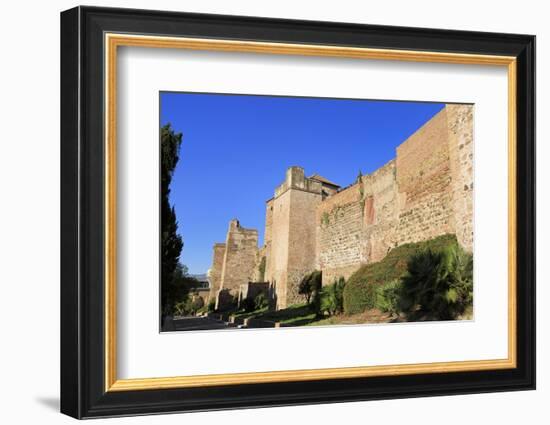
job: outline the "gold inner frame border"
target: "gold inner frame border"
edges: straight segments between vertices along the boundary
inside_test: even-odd
[[[106,33],[104,37],[105,57],[104,69],[105,75],[105,129],[104,133],[105,159],[105,271],[104,278],[105,300],[104,334],[105,340],[105,391],[128,391],[228,385],[368,377],[508,369],[515,368],[517,364],[516,341],[517,336],[516,261],[517,248],[516,209],[517,196],[516,191],[516,88],[517,84],[516,57],[505,56],[402,50],[265,42],[155,36]],[[507,67],[508,81],[508,358],[502,359],[371,366],[206,375],[117,379],[116,268],[117,263],[116,244],[116,183],[117,51],[120,46],[259,53],[266,54],[316,56],[399,61],[502,66]]]

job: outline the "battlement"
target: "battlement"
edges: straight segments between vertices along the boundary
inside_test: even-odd
[[[243,233],[258,234],[258,230],[256,229],[250,229],[242,227],[238,219],[235,218],[230,221],[229,226],[228,232],[236,232]]]
[[[307,178],[303,168],[298,166],[290,166],[286,172],[285,181],[275,189],[274,197],[276,198],[280,196],[290,189],[294,189],[321,195],[324,197],[329,196],[336,192],[340,186],[316,174]]]
[[[285,181],[275,189],[274,197],[276,198],[280,196],[290,189],[296,189],[314,193],[321,194],[322,186],[320,182],[307,179],[305,176],[303,168],[296,166],[292,166],[287,169]]]

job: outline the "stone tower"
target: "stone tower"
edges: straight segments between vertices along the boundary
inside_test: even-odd
[[[230,221],[226,238],[225,247],[221,245],[214,247],[214,260],[223,250],[223,258],[221,266],[220,281],[218,293],[222,290],[229,290],[232,295],[238,294],[240,285],[253,280],[255,274],[258,248],[258,231],[255,229],[248,229],[241,227],[237,218]],[[214,266],[211,273],[215,275],[219,272]]]
[[[289,305],[299,301],[298,288],[299,283],[304,275],[314,270],[316,262],[316,226],[315,217],[317,207],[325,197],[337,192],[339,186],[317,175],[306,178],[302,167],[293,166],[287,170],[285,181],[275,189],[274,197],[266,202],[266,224],[265,237],[266,267],[265,280],[271,283],[276,299],[276,308],[285,308]]]
[[[209,274],[210,286],[210,290],[209,299],[214,299],[221,288],[221,279],[224,259],[226,248],[226,243],[215,243],[213,247],[213,251],[212,264]]]

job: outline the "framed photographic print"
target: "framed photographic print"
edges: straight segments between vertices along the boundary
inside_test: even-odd
[[[535,388],[535,267],[534,36],[120,9],[78,7],[61,13],[61,215],[61,412],[81,418],[531,389]]]

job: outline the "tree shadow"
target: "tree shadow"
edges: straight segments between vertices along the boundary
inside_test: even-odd
[[[293,321],[289,323],[282,324],[282,327],[294,327],[307,325],[315,322],[321,320],[317,318],[305,318],[299,320]]]
[[[311,314],[310,306],[305,305],[300,306],[293,306],[288,308],[275,311],[269,311],[264,313],[257,316],[256,317],[260,319],[266,320],[279,321],[286,320],[306,315]]]

